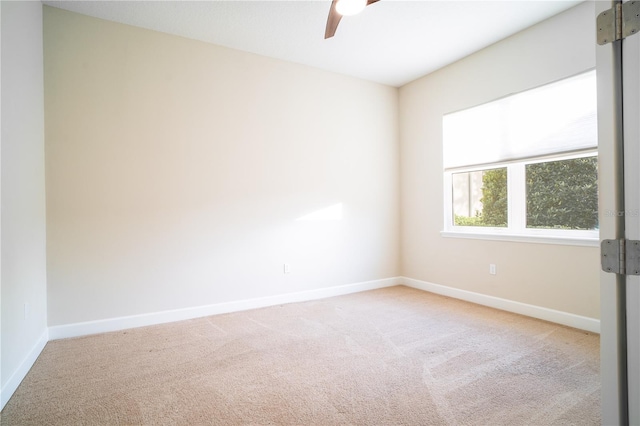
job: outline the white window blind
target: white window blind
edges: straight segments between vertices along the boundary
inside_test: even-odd
[[[595,70],[580,75],[465,110],[443,116],[444,164],[445,170],[542,156],[597,148],[597,95]]]

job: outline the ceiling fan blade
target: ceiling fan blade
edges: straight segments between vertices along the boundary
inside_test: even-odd
[[[330,38],[334,36],[338,25],[342,17],[342,15],[337,12],[336,8],[336,4],[339,0],[332,0],[332,2],[327,21],[325,32],[325,39]],[[367,0],[366,6],[377,2],[381,0]]]
[[[336,10],[336,4],[338,0],[332,0],[332,2],[327,21],[325,32],[325,39],[330,38],[334,36],[338,25],[342,17]],[[376,1],[378,0],[373,0]]]

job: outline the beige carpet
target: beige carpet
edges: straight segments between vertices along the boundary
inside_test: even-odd
[[[311,302],[292,304],[93,336],[49,342],[36,363],[1,414],[2,425],[156,425],[161,424],[210,425],[600,425],[599,336],[593,334],[399,286]]]

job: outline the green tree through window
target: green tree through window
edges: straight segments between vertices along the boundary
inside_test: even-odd
[[[507,168],[492,169],[458,173],[453,176],[454,208],[454,225],[461,226],[507,227],[508,210],[507,187]]]
[[[508,216],[507,183],[507,168],[500,168],[498,169],[487,170],[483,173],[482,202],[483,208],[482,215],[484,226],[503,227],[507,226]]]
[[[597,157],[591,157],[531,164],[526,167],[527,228],[576,229],[588,230],[597,229],[598,223]]]

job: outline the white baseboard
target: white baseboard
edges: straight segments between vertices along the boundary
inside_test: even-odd
[[[46,329],[45,331],[34,346],[29,352],[21,364],[14,372],[0,391],[0,410],[2,410],[11,397],[34,364],[40,354],[44,348],[49,339],[48,332]]]
[[[468,291],[405,277],[401,277],[400,282],[406,286],[430,292],[451,297],[498,309],[519,314],[544,320],[596,333],[600,333],[600,320],[537,306]]]
[[[595,319],[546,308],[436,284],[406,277],[395,277],[384,279],[293,293],[181,309],[93,321],[49,327],[49,340],[82,336],[191,319],[207,316],[241,311],[289,303],[301,302],[377,289],[401,284],[410,287],[463,300],[564,325],[597,333],[600,333],[600,321]]]
[[[301,302],[348,294],[387,287],[401,284],[401,277],[389,278],[299,292],[216,304],[203,306],[115,318],[49,327],[49,336],[51,340],[89,335],[126,329],[192,319],[207,316],[241,311],[271,306],[288,303]]]

